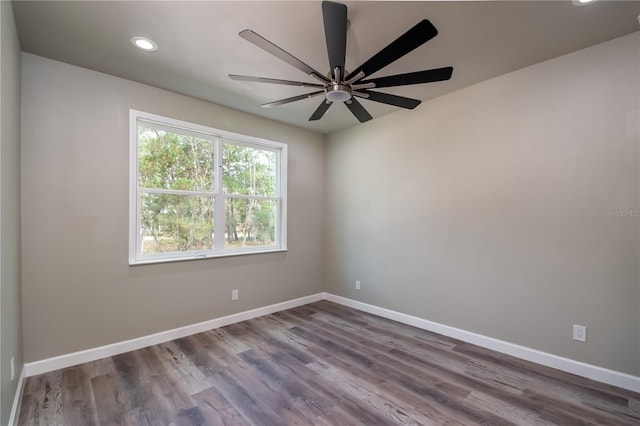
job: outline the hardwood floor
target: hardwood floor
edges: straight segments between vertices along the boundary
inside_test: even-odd
[[[352,425],[420,424],[425,425],[583,425],[640,425],[640,394],[585,379],[328,302],[322,301],[132,352],[29,378],[26,382],[18,425],[276,425],[287,424]]]

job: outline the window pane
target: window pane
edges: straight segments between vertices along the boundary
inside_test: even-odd
[[[226,211],[225,248],[257,247],[258,246],[271,246],[275,245],[275,237],[276,205],[275,201],[227,198],[225,203]]]
[[[181,252],[210,250],[213,246],[213,236],[214,232],[213,219],[213,208],[214,204],[213,197],[158,194],[143,194],[141,200],[141,254],[172,252]]]
[[[223,174],[224,192],[228,194],[256,195],[265,196],[276,196],[276,154],[275,152],[229,144],[224,144],[223,151]]]
[[[138,142],[139,186],[145,188],[152,188],[212,192],[214,187],[213,163],[214,159],[214,145],[212,141],[191,136],[152,128],[144,124],[138,124]]]

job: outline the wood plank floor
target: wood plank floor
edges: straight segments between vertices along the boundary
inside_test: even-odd
[[[132,352],[28,378],[25,385],[18,425],[317,425],[377,425],[400,424],[442,425],[640,425],[640,394],[581,378],[328,302],[322,301]]]

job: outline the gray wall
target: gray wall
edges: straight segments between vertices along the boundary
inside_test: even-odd
[[[424,103],[412,112],[398,112],[330,136],[327,147],[326,270],[326,291],[569,358],[636,375],[640,374],[639,217],[639,89],[640,35],[635,34],[514,72]],[[571,339],[572,324],[587,325],[588,342],[582,344]],[[610,217],[606,210],[631,210],[630,216]],[[354,280],[362,281],[362,290],[355,291]]]
[[[24,353],[27,362],[138,337],[320,292],[322,288],[323,256],[322,214],[324,189],[324,137],[318,134],[130,81],[23,53],[22,145],[23,295]],[[288,143],[288,252],[252,255],[132,267],[128,266],[128,242],[129,108],[136,109],[225,130]],[[234,287],[240,290],[240,300],[231,303],[231,291]]]
[[[1,389],[0,412],[0,424],[7,424],[18,381],[18,377],[22,368],[21,305],[20,294],[20,71],[20,48],[15,27],[11,3],[7,1],[0,1],[0,158],[0,337],[0,383]],[[10,359],[15,356],[16,378],[11,382],[10,371]]]

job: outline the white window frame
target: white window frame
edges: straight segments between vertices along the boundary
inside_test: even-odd
[[[131,109],[130,114],[130,157],[129,246],[129,264],[133,265],[179,261],[262,253],[287,251],[287,216],[287,144],[235,133]],[[214,171],[215,175],[215,188],[213,192],[206,194],[215,197],[214,222],[217,232],[214,233],[214,248],[206,251],[177,252],[143,255],[141,251],[141,189],[138,184],[138,122],[148,123],[155,127],[192,135],[214,141],[215,151]],[[237,145],[276,152],[276,193],[274,197],[251,196],[224,193],[222,182],[222,165],[223,145],[226,140]],[[225,198],[261,199],[275,201],[277,205],[275,222],[275,245],[263,247],[225,248]],[[194,195],[189,191],[182,191],[184,194],[171,190],[172,194],[183,195]],[[152,193],[163,193],[163,189],[156,189]]]

